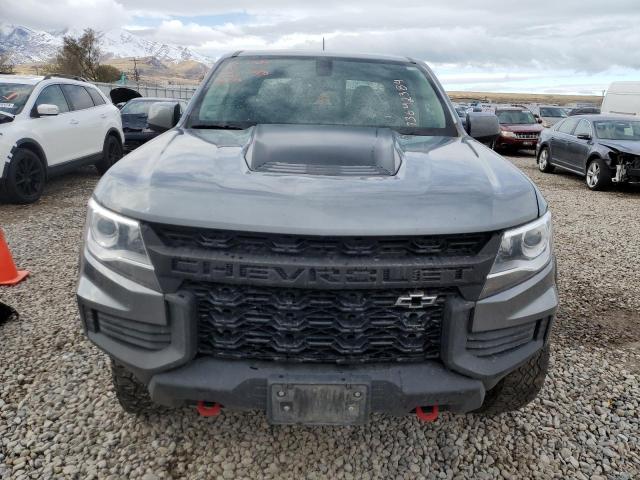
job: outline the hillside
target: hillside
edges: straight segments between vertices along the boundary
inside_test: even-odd
[[[157,84],[164,85],[168,84],[197,85],[204,77],[210,68],[197,61],[189,60],[175,63],[173,62],[161,61],[154,57],[147,57],[145,58],[136,58],[137,67],[140,75],[140,82],[147,84]],[[104,64],[112,65],[122,72],[125,72],[129,80],[133,80],[134,63],[133,58],[112,58],[103,60]],[[46,63],[29,63],[15,66],[14,71],[21,74],[42,74],[42,69]]]
[[[602,102],[602,96],[578,95],[546,94],[528,93],[505,93],[471,92],[449,91],[448,94],[453,101],[466,102],[473,100],[478,100],[488,103],[518,103],[527,104],[531,103],[546,104],[554,104],[563,105],[579,103],[592,103],[599,106]]]

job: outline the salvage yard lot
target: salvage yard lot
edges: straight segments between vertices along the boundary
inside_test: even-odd
[[[32,278],[16,287],[0,289],[0,299],[20,311],[21,319],[0,325],[0,478],[248,478],[522,478],[630,479],[640,477],[640,189],[631,187],[604,192],[590,192],[578,176],[538,173],[533,156],[523,154],[509,159],[536,182],[547,199],[553,212],[561,305],[555,328],[551,372],[541,396],[523,411],[491,419],[444,413],[435,424],[420,424],[414,417],[398,418],[376,415],[365,427],[269,427],[263,414],[227,412],[214,419],[199,418],[192,408],[140,420],[123,413],[111,392],[107,358],[82,335],[74,296],[78,257],[87,200],[99,177],[90,168],[48,182],[42,201],[30,206],[0,205],[0,219],[19,267],[32,270]]]

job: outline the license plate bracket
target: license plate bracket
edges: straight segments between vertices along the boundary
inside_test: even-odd
[[[268,401],[268,417],[271,424],[344,425],[365,424],[368,418],[369,412],[368,386],[363,384],[327,384],[275,383],[270,385]]]

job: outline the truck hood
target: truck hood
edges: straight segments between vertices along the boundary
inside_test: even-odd
[[[106,207],[129,217],[158,223],[246,231],[320,235],[404,235],[462,233],[500,230],[530,221],[538,216],[538,200],[535,188],[528,178],[514,166],[491,150],[468,137],[404,136],[392,133],[394,162],[383,162],[398,169],[385,175],[323,175],[286,171],[258,171],[250,169],[251,157],[256,141],[269,144],[270,135],[257,135],[255,127],[244,130],[173,130],[165,133],[122,159],[103,176],[94,193],[96,200]],[[283,151],[279,143],[271,152]],[[377,149],[378,156],[386,149]]]
[[[565,118],[567,117],[557,117],[541,116],[542,120],[549,125],[553,126],[554,125]]]

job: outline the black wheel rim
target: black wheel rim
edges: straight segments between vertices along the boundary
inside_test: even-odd
[[[39,160],[28,156],[20,159],[16,166],[15,184],[17,189],[23,196],[30,197],[36,195],[41,191],[43,184],[43,177],[42,166]]]

